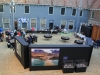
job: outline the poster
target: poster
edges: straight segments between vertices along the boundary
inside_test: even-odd
[[[58,48],[51,49],[49,48],[43,48],[45,49],[41,48],[34,48],[36,49],[32,48],[31,51],[31,66],[57,66],[59,61],[59,53],[60,49]]]

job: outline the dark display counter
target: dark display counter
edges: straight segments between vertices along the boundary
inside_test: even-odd
[[[22,38],[18,36],[15,36],[15,54],[18,59],[23,66],[24,68],[28,68],[29,66],[29,50],[28,43]]]
[[[88,45],[45,45],[41,44],[43,45],[39,44],[41,45],[30,45],[29,48],[29,66],[30,70],[42,70],[57,69],[62,69],[63,59],[64,57],[68,58],[65,60],[74,60],[72,61],[81,60],[85,60],[88,64],[88,66],[90,61],[92,50],[93,47]]]
[[[19,61],[20,61],[24,68],[28,68],[28,66],[30,71],[33,70],[52,70],[63,69],[63,72],[73,72],[74,69],[77,71],[75,72],[86,71],[86,67],[80,69],[76,67],[73,67],[73,68],[69,70],[70,69],[63,67],[66,65],[65,61],[67,61],[72,60],[74,64],[78,64],[75,62],[78,60],[83,60],[88,63],[87,64],[86,66],[89,66],[90,61],[93,48],[92,40],[91,38],[87,38],[85,45],[80,45],[76,44],[75,46],[75,44],[69,45],[65,44],[67,45],[58,44],[60,45],[52,44],[34,44],[28,45],[28,43],[22,38],[18,36],[16,36],[15,39],[15,54]]]

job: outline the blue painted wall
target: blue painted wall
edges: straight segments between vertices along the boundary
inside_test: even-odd
[[[54,25],[58,25],[60,28],[61,20],[67,20],[66,29],[68,29],[68,23],[70,20],[74,20],[75,21],[74,26],[75,27],[76,27],[77,21],[77,17],[78,13],[77,15],[78,10],[76,13],[76,16],[72,16],[72,8],[68,7],[66,7],[65,14],[64,16],[60,14],[61,10],[61,6],[53,6],[54,11],[52,15],[49,15],[49,14],[48,10],[49,6],[37,5],[30,5],[30,10],[28,14],[25,13],[24,10],[25,12],[24,6],[26,5],[15,5],[15,11],[14,18],[18,18],[17,19],[22,17],[23,18],[30,18],[28,19],[32,18],[36,18],[37,20],[37,29],[40,29],[40,19],[47,19],[46,26],[47,27],[49,27],[49,21],[52,20],[54,21]],[[0,13],[0,24],[2,27],[2,18],[6,17],[4,18],[10,18],[10,25],[14,25],[12,23],[12,14],[10,12],[10,5],[6,4],[4,6],[4,12],[2,13]],[[77,26],[77,29],[79,27],[80,23],[87,23],[88,21],[88,10],[83,10],[83,16],[81,17],[79,17],[79,22]],[[28,29],[30,29],[30,20],[28,24]],[[21,26],[17,27],[20,28],[21,28]]]

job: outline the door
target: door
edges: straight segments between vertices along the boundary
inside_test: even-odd
[[[53,23],[49,23],[49,30],[53,29]]]
[[[16,31],[18,28],[18,24],[16,20],[14,23],[14,24]]]

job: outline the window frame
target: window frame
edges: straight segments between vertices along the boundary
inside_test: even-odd
[[[68,29],[69,31],[74,30],[74,27],[75,21],[73,20],[69,20],[68,23]],[[69,22],[72,21],[74,22],[73,25],[73,29],[69,29]]]
[[[41,26],[41,20],[43,19],[40,19],[40,31],[42,29]],[[46,26],[47,18],[46,20],[45,18],[46,23],[45,21],[45,28]]]
[[[24,8],[24,12],[25,14],[29,14],[30,12],[30,5],[25,5]],[[25,10],[25,6],[28,6],[29,8],[29,13],[26,13]]]
[[[16,6],[14,4],[14,10],[15,8],[14,12],[15,11],[14,13],[16,13]],[[10,14],[11,12],[11,6],[10,8]]]
[[[0,4],[1,5],[3,6],[3,12],[0,12],[0,13],[4,13],[4,5],[2,4]]]
[[[92,9],[91,13],[91,17],[89,18],[93,19],[94,17],[94,11]]]
[[[32,28],[31,23],[31,19],[36,19],[36,25],[35,29],[37,30],[37,19],[35,18],[30,18],[30,30]]]
[[[80,10],[80,17],[84,16],[83,15],[83,11],[84,10]],[[81,11],[82,11],[82,15],[81,16]]]
[[[77,13],[77,9],[75,8],[72,8],[72,16],[77,16],[76,15]],[[75,15],[73,15],[73,10],[75,9],[76,11]]]
[[[3,16],[2,21],[3,29],[9,29],[10,27],[10,18],[4,17]],[[4,25],[4,21],[3,20],[4,18],[9,19],[9,28],[5,28]]]
[[[61,7],[61,9],[60,13],[63,17],[64,15],[65,17],[66,9],[65,7]],[[62,12],[62,8],[65,8],[65,11],[63,16],[61,13]]]
[[[64,20],[61,20],[60,28],[61,28],[62,22]],[[65,29],[67,26],[67,19],[66,22]]]
[[[55,14],[54,13],[54,7],[53,6],[49,6],[48,9],[48,14],[51,15]],[[53,9],[53,13],[51,14],[49,12],[49,8],[52,7]]]

